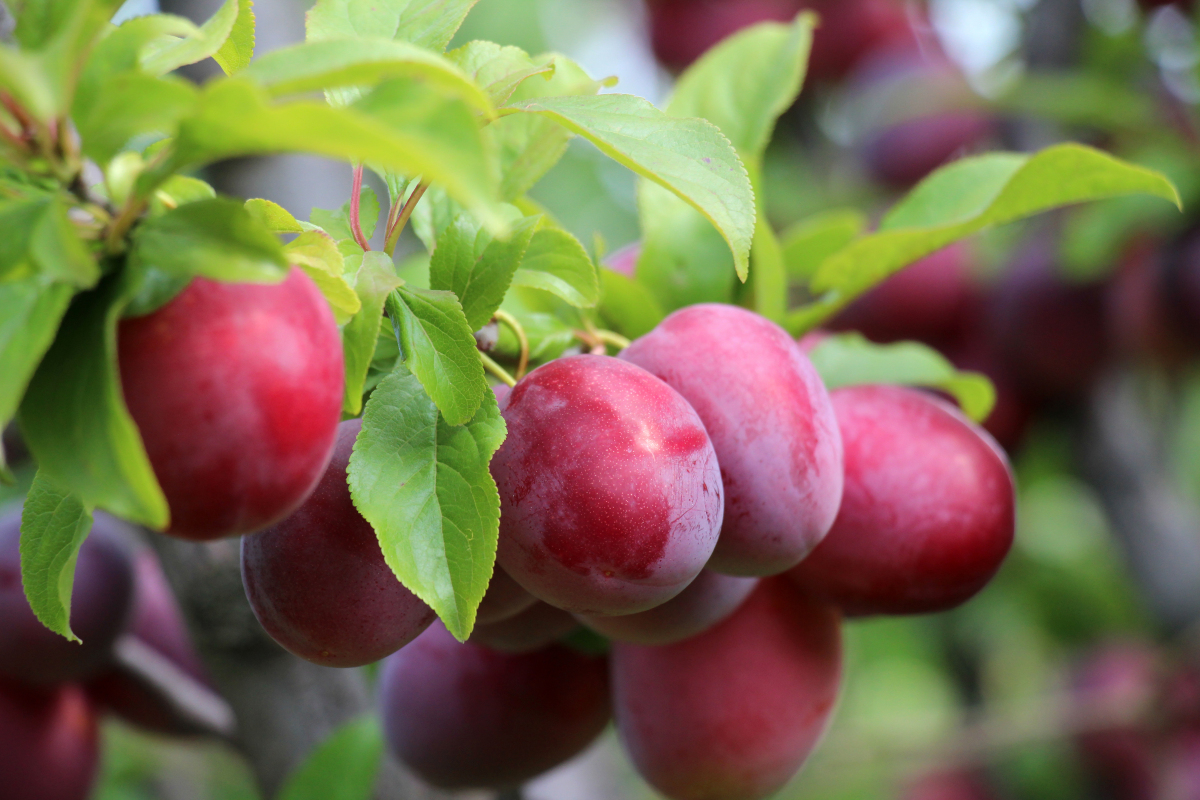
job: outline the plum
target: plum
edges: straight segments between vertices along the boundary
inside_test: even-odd
[[[492,624],[515,617],[528,609],[538,601],[518,584],[513,578],[498,565],[496,565],[486,592],[477,610],[476,623],[480,625]]]
[[[915,184],[942,165],[977,149],[995,131],[996,123],[991,115],[975,110],[957,110],[927,115],[899,122],[873,134],[863,146],[862,154],[866,165],[874,179],[883,184],[899,188],[906,188]]]
[[[580,354],[546,363],[518,382],[503,405],[509,436],[490,463],[502,499],[498,559],[504,569],[534,596],[566,611],[589,614],[631,614],[659,605],[680,592],[700,571],[711,554],[721,527],[723,494],[717,457],[698,415],[678,393],[654,376],[633,364],[606,356]]]
[[[208,540],[256,531],[282,519],[300,504],[321,477],[332,449],[341,410],[344,378],[340,335],[329,306],[311,279],[295,268],[283,282],[275,285],[221,283],[198,277],[174,299],[150,314],[121,320],[118,330],[118,360],[124,396],[171,510],[167,533],[190,540]]]
[[[604,261],[604,266],[611,270],[631,278],[635,277],[637,263],[641,255],[642,245],[640,241],[636,241],[610,254]]]
[[[766,579],[733,615],[698,636],[665,647],[614,643],[611,658],[614,712],[620,737],[641,775],[671,800],[755,800],[776,792],[796,773],[822,734],[836,701],[841,669],[840,620],[835,610],[805,597],[785,580]]]
[[[756,587],[758,579],[723,575],[706,569],[681,593],[666,603],[650,610],[631,615],[581,618],[585,625],[611,639],[639,644],[652,645],[670,644],[701,633],[732,614]]]
[[[468,640],[471,644],[478,644],[497,650],[514,653],[529,652],[540,649],[558,640],[578,627],[578,621],[571,615],[546,603],[536,601],[533,605],[515,616],[498,622],[477,625]]]
[[[610,718],[607,665],[603,658],[585,655],[557,644],[525,655],[501,653],[485,647],[457,642],[440,623],[435,623],[414,642],[385,661],[382,673],[380,703],[387,739],[394,753],[427,782],[446,788],[507,788],[516,786],[574,756],[598,736]]]
[[[760,316],[737,307],[703,303],[674,312],[650,333],[634,342],[619,357],[645,368],[679,392],[696,410],[712,441],[719,461],[726,499],[724,525],[709,567],[718,572],[742,576],[759,576],[779,573],[798,563],[825,536],[835,517],[841,498],[843,477],[842,446],[829,395],[807,356],[783,329]]]
[[[14,509],[0,516],[0,675],[32,683],[54,683],[82,679],[103,670],[110,657],[113,643],[129,624],[134,592],[133,566],[123,523],[101,512],[96,513],[92,530],[80,549],[77,557],[70,616],[71,629],[82,642],[72,642],[48,629],[35,617],[25,597],[20,572],[20,509]]]
[[[332,459],[312,494],[292,515],[267,530],[242,539],[242,580],[253,612],[269,635],[288,651],[314,663],[334,667],[360,666],[379,660],[413,640],[433,621],[434,612],[400,583],[386,563],[374,530],[353,504],[346,478],[351,451],[362,424],[357,418],[340,424]]]
[[[3,796],[12,800],[88,800],[97,771],[99,751],[97,715],[81,688],[73,683],[52,687],[33,687],[0,680],[0,779],[3,783]]]
[[[856,330],[877,343],[888,343],[904,340],[917,340],[936,346],[952,340],[964,330],[977,305],[977,292],[971,274],[971,252],[964,243],[951,245],[912,264],[888,278],[854,301],[829,322],[828,329],[835,331]]]
[[[831,394],[845,448],[845,491],[838,517],[826,539],[788,575],[809,594],[840,607],[848,616],[927,613],[953,608],[976,594],[994,575],[1010,548],[1014,536],[1015,498],[1012,476],[1002,449],[987,433],[961,415],[954,407],[924,392],[898,386],[868,385],[840,388]]]

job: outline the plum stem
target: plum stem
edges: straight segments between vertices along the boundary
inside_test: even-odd
[[[510,328],[518,340],[520,351],[518,365],[515,377],[519,381],[525,374],[527,370],[530,350],[528,338],[520,322],[513,316],[507,312],[498,309],[493,315],[494,319]]]
[[[352,195],[350,201],[349,220],[352,234],[357,244],[365,251],[371,250],[362,229],[360,215],[361,194],[363,179],[363,167],[361,163],[355,166],[353,177]]]
[[[393,255],[399,239],[417,204],[430,185],[427,181],[421,181],[401,207],[394,205],[389,220],[385,241],[385,251],[389,256]]]
[[[615,332],[601,329],[591,332],[595,337],[605,344],[615,347],[618,351],[623,350],[629,347],[631,343],[629,339]]]
[[[510,387],[514,386],[517,381],[505,369],[486,354],[481,351],[477,351],[482,361],[485,370],[493,375]]]

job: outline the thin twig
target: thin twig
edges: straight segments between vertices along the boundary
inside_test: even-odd
[[[387,232],[385,242],[385,251],[389,256],[393,255],[401,234],[413,212],[416,205],[429,187],[428,181],[422,181],[413,192],[408,199]]]
[[[363,177],[363,164],[355,166],[353,177],[352,195],[350,201],[350,209],[349,220],[352,234],[357,244],[366,252],[371,249],[362,229],[360,215],[360,208]]]
[[[631,341],[625,337],[615,332],[607,330],[599,329],[591,332],[593,336],[608,345],[615,347],[619,351],[630,347]]]
[[[477,351],[480,357],[486,371],[498,378],[503,382],[510,387],[514,386],[517,381],[505,369],[486,354],[481,351]]]
[[[530,350],[528,338],[520,322],[510,314],[502,310],[497,310],[493,315],[495,320],[509,327],[517,338],[520,350],[517,370],[515,376],[518,381],[525,375],[528,365]]]
[[[594,355],[607,355],[607,349],[603,340],[597,335],[591,331],[581,330],[578,329],[573,332],[576,338],[582,342],[589,348],[589,352]]]

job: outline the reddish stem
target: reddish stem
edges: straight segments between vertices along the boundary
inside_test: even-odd
[[[363,166],[360,164],[355,167],[353,180],[352,195],[350,203],[350,213],[349,218],[352,234],[357,244],[365,251],[369,252],[370,248],[362,229],[360,217],[360,200],[363,178]]]

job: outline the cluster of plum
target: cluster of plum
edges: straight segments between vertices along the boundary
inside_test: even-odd
[[[98,759],[98,717],[106,710],[143,729],[163,734],[188,735],[206,731],[176,702],[182,686],[198,697],[214,697],[155,554],[147,548],[136,549],[127,526],[107,515],[97,514],[91,533],[78,553],[71,624],[81,643],[73,643],[44,627],[29,608],[21,585],[19,544],[20,510],[12,509],[0,516],[0,773],[4,778],[4,796],[25,800],[86,800],[95,777]]]
[[[502,499],[498,562],[470,641],[461,644],[390,574],[372,529],[352,504],[345,473],[360,421],[343,421],[330,465],[307,501],[286,520],[241,541],[246,594],[263,627],[285,648],[318,664],[347,667],[386,659],[380,699],[389,740],[397,755],[428,781],[446,787],[505,787],[519,784],[576,754],[599,734],[612,714],[634,762],[651,783],[671,798],[750,798],[768,795],[794,775],[817,740],[833,708],[840,678],[840,617],[934,612],[961,604],[988,582],[1011,546],[1015,496],[1006,457],[990,437],[936,395],[880,384],[827,392],[801,346],[776,325],[737,306],[701,305],[679,310],[616,357],[577,354],[546,363],[498,395],[509,435],[490,465]],[[578,631],[589,629],[612,641],[608,658],[581,644]]]

